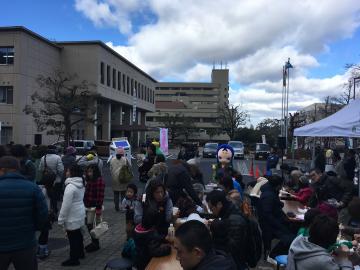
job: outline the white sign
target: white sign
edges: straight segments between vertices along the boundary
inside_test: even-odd
[[[293,149],[296,150],[298,149],[298,139],[299,138],[295,137],[293,139]]]
[[[262,143],[265,144],[266,144],[266,135],[262,135]]]

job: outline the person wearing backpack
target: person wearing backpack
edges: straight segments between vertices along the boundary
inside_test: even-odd
[[[219,218],[213,221],[215,226],[210,226],[212,232],[215,249],[217,249],[225,252],[231,254],[237,266],[238,270],[248,269],[248,267],[255,267],[261,256],[261,238],[259,230],[256,230],[256,223],[244,216],[239,208],[227,199],[227,196],[225,192],[221,190],[214,190],[207,195],[206,199],[210,209],[215,217]],[[215,228],[222,228],[220,230]]]
[[[61,158],[57,153],[56,145],[49,145],[47,149],[47,153],[42,157],[39,166],[39,170],[42,176],[40,183],[45,185],[49,185],[49,182],[53,181],[53,194],[50,199],[51,201],[51,207],[55,215],[58,213],[58,208],[57,203],[60,199],[62,191],[62,179],[64,171],[64,167]]]
[[[121,201],[124,199],[128,183],[132,180],[132,172],[130,163],[125,156],[124,148],[121,147],[116,149],[116,155],[110,161],[110,169],[112,180],[112,187],[114,195],[114,202],[115,210],[118,211],[120,210],[120,195],[121,197]]]
[[[18,159],[20,166],[20,170],[19,172],[27,179],[33,182],[35,182],[36,174],[36,168],[34,164],[30,158],[29,157],[26,147],[20,144],[15,144],[17,145],[12,145],[10,151],[12,156],[13,156],[17,159]]]

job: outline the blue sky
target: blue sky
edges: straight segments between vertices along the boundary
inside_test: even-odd
[[[328,94],[337,95],[342,92],[341,85],[349,79],[344,67],[346,63],[360,63],[360,0],[345,0],[340,2],[335,0],[320,1],[304,0],[279,0],[268,6],[266,0],[192,0],[172,1],[150,0],[102,0],[24,1],[15,0],[2,3],[2,9],[8,11],[1,14],[1,26],[21,25],[51,40],[63,41],[74,40],[101,40],[157,79],[162,80],[189,81],[209,81],[213,61],[227,61],[230,71],[231,100],[236,104],[242,104],[252,115],[252,119],[260,120],[267,116],[277,117],[279,110],[279,94],[281,90],[281,67],[289,56],[296,69],[293,73],[293,92],[292,101],[295,108],[300,108],[309,104],[320,101]]]

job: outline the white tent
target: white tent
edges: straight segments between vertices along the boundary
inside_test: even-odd
[[[346,106],[334,114],[328,117],[318,121],[296,129],[294,131],[294,136],[324,137],[360,137],[360,99],[356,99],[351,102]]]

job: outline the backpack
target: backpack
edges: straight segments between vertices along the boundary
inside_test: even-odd
[[[56,175],[47,165],[46,158],[46,154],[44,157],[44,167],[45,165],[43,172],[42,171],[41,184],[44,185],[46,187],[51,187],[53,186],[56,179]]]
[[[260,228],[258,222],[253,218],[244,217],[244,218],[247,222],[247,227],[246,240],[245,238],[246,243],[245,245],[246,247],[244,257],[248,266],[252,268],[256,266],[262,255],[262,236]]]
[[[126,158],[125,157],[126,161],[125,163],[120,170],[119,174],[118,179],[121,184],[126,184],[130,182],[133,178],[133,173],[131,168]]]

